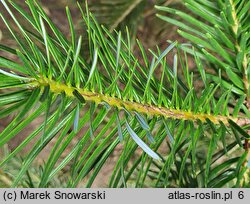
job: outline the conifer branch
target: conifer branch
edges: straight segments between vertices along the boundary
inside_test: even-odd
[[[247,98],[246,101],[247,107],[250,108],[250,95],[249,86],[250,86],[247,72],[247,68],[249,63],[249,59],[247,59],[247,53],[245,52],[243,53],[242,64],[242,71],[244,87]],[[238,33],[240,26],[240,21],[239,21],[237,16],[235,2],[234,4],[233,0],[230,0],[230,2],[232,10],[232,14],[233,22],[232,29],[236,37],[235,42],[235,47],[237,51],[237,55],[243,52],[240,45],[239,46],[238,37]]]
[[[218,1],[184,0],[185,5],[203,20],[177,9],[164,7],[156,7],[160,10],[178,16],[184,20],[176,20],[168,15],[157,15],[162,19],[178,26],[182,29],[179,33],[193,43],[195,50],[184,44],[171,43],[163,52],[159,49],[155,52],[150,50],[152,57],[148,56],[146,51],[138,39],[137,44],[142,58],[132,50],[130,35],[127,30],[127,39],[123,38],[121,32],[110,33],[109,30],[99,24],[86,5],[86,13],[78,4],[86,30],[86,46],[82,37],[77,38],[70,10],[66,9],[71,37],[70,42],[59,30],[36,0],[27,0],[28,12],[12,1],[0,0],[19,31],[14,30],[10,21],[1,12],[0,16],[19,45],[19,49],[13,49],[1,44],[0,49],[15,56],[18,62],[0,56],[0,91],[0,118],[5,118],[15,113],[16,117],[0,133],[0,147],[6,144],[27,128],[38,117],[44,118],[40,125],[25,136],[18,146],[0,162],[0,168],[8,165],[27,145],[31,144],[30,152],[25,156],[18,174],[14,176],[12,186],[18,186],[26,176],[33,162],[40,154],[50,141],[54,141],[48,159],[43,168],[40,180],[33,186],[46,187],[53,181],[53,177],[66,167],[70,166],[68,186],[75,187],[87,176],[91,176],[86,187],[90,187],[101,169],[120,142],[124,147],[118,159],[110,180],[110,187],[125,186],[134,174],[139,175],[134,187],[145,186],[150,180],[150,186],[161,187],[169,187],[173,184],[182,187],[223,187],[227,185],[245,186],[248,178],[249,142],[250,113],[249,108],[249,35],[246,31],[249,27],[246,22],[249,18],[247,10],[250,6],[247,0],[239,1],[230,0]],[[14,12],[19,13],[27,22],[32,30],[25,30],[26,24],[19,22]],[[194,56],[196,71],[189,69],[189,58]],[[168,64],[169,55],[174,50],[173,66]],[[209,64],[215,72],[207,73],[204,64]],[[162,151],[161,145],[168,146],[167,151]],[[134,8],[122,5],[130,11]],[[67,156],[62,156],[67,148]],[[130,0],[137,3],[141,0]],[[123,110],[126,114],[118,114]],[[144,151],[136,151],[138,147]],[[84,106],[87,101],[89,105]],[[204,156],[200,157],[201,152]]]
[[[171,108],[160,107],[153,105],[140,103],[133,101],[123,100],[123,99],[107,95],[93,92],[63,84],[50,79],[41,76],[38,80],[34,79],[34,81],[30,83],[30,87],[44,87],[49,86],[51,91],[56,94],[59,94],[63,92],[69,97],[83,97],[84,101],[90,101],[99,104],[103,102],[107,103],[109,106],[118,108],[120,110],[125,109],[129,111],[134,111],[150,116],[162,116],[166,118],[178,119],[181,120],[199,121],[206,122],[208,118],[213,124],[220,124],[220,122],[224,123],[225,125],[229,125],[229,120],[237,121],[238,119],[234,118],[230,116],[214,115],[202,113],[196,113],[180,110],[171,109]],[[78,95],[74,93],[79,93],[81,96]]]

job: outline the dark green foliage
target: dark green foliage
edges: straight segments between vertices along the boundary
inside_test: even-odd
[[[8,3],[0,1],[13,19],[11,24],[2,13],[2,19],[17,42],[20,50],[13,50],[1,45],[2,50],[15,56],[19,61],[17,62],[0,57],[0,90],[4,91],[0,96],[0,119],[17,113],[15,118],[0,134],[0,148],[26,129],[34,119],[42,117],[44,121],[24,138],[22,142],[0,162],[0,168],[7,172],[6,168],[26,146],[32,142],[30,150],[23,158],[22,164],[11,180],[11,186],[50,187],[59,174],[67,170],[68,175],[67,187],[83,186],[82,181],[87,180],[84,186],[90,187],[105,164],[120,145],[122,148],[111,176],[109,187],[210,187],[241,186],[249,177],[245,163],[248,158],[243,144],[249,139],[249,108],[247,102],[249,96],[247,84],[249,84],[249,14],[245,8],[250,5],[245,1],[235,1],[237,6],[237,18],[240,23],[237,33],[233,33],[232,26],[232,8],[224,8],[230,1],[218,1],[218,5],[210,1],[185,1],[185,5],[193,10],[195,14],[205,19],[201,20],[181,11],[165,7],[156,8],[181,17],[190,24],[185,24],[171,17],[159,16],[164,20],[176,24],[184,30],[179,32],[182,36],[193,41],[196,49],[173,41],[162,51],[152,52],[149,57],[138,39],[137,43],[143,60],[132,52],[130,35],[127,29],[126,37],[120,32],[112,33],[98,23],[91,13],[78,5],[87,29],[89,56],[83,57],[80,52],[85,49],[81,36],[77,36],[69,9],[65,8],[71,36],[69,41],[52,22],[38,3],[32,0],[26,0],[30,13],[11,1]],[[42,151],[50,145],[50,153],[41,169],[38,181],[34,182],[29,169]],[[14,11],[19,13],[28,22],[28,29],[21,25],[15,16]],[[193,56],[197,70],[190,70],[189,61]],[[12,27],[13,22],[19,30],[18,36]],[[204,64],[209,64],[215,72],[206,69]],[[166,61],[173,57],[171,65]],[[245,56],[247,60],[247,70],[245,70]],[[27,181],[24,185],[23,178]]]

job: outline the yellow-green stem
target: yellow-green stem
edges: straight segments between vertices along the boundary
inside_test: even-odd
[[[73,91],[76,91],[81,94],[82,97],[87,101],[92,101],[98,104],[105,102],[111,106],[120,109],[126,108],[129,111],[135,111],[139,113],[146,114],[152,116],[162,116],[166,118],[170,118],[195,121],[201,120],[200,121],[204,122],[208,119],[215,124],[219,124],[221,122],[228,126],[228,119],[235,120],[231,117],[227,116],[204,114],[205,113],[196,113],[180,110],[170,109],[172,108],[159,107],[154,105],[144,104],[132,101],[123,100],[115,97],[98,93],[92,92],[91,91],[78,88],[66,85],[47,78],[42,77],[38,79],[40,80],[35,80],[29,84],[34,87],[49,86],[51,91],[56,94],[61,94],[59,93],[65,92],[66,95],[70,97],[74,97]]]
[[[242,65],[243,69],[242,72],[243,76],[243,80],[246,97],[246,105],[249,110],[250,108],[250,104],[249,85],[249,81],[247,73],[248,61],[246,53],[245,53],[243,57]],[[232,7],[232,14],[234,22],[234,25],[232,25],[232,29],[234,32],[236,37],[238,34],[239,26],[240,24],[237,17],[236,8],[234,2],[231,0],[230,1],[230,3]],[[249,144],[249,140],[245,140],[245,153],[246,151],[248,155],[246,160],[245,161],[242,166],[242,170],[243,169],[247,166],[248,161],[250,157]],[[238,54],[239,53],[241,52],[241,48],[238,43],[238,41],[236,38],[235,46],[237,50]],[[246,171],[244,177],[245,180],[247,180],[248,176],[248,171]],[[241,187],[243,184],[243,180],[241,183]]]
[[[242,69],[243,79],[244,87],[247,98],[246,105],[247,103],[248,108],[250,108],[250,103],[249,86],[249,80],[247,76],[247,73],[248,61],[246,53],[244,53],[242,64],[243,70]],[[236,8],[234,3],[233,0],[230,0],[230,3],[232,7],[232,15],[234,23],[232,26],[232,29],[236,37],[238,34],[238,32],[240,25],[239,21],[237,17]],[[236,38],[235,46],[238,53],[240,53],[242,51],[241,48],[238,43],[238,41]]]

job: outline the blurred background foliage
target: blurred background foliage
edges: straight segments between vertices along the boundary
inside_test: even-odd
[[[154,7],[155,5],[170,6],[174,8],[180,8],[184,9],[180,0],[89,0],[88,3],[90,11],[92,12],[100,24],[103,25],[111,31],[118,30],[125,32],[127,26],[133,40],[134,39],[138,38],[146,48],[151,48],[156,45],[160,46],[161,44],[163,47],[167,39],[171,40],[180,39],[175,32],[177,28],[174,26],[163,21],[155,16],[157,11]],[[64,0],[59,1],[57,0],[39,0],[47,14],[66,36],[70,35],[67,22],[65,24],[65,7],[68,6],[71,11],[73,20],[77,31],[82,34],[84,30],[80,16],[81,15],[76,3],[78,1]],[[1,25],[0,39],[5,42],[11,40],[9,33],[5,27]],[[25,7],[25,1],[15,1],[20,5]],[[6,12],[0,5],[1,12],[6,13]],[[82,5],[84,5],[83,0]]]

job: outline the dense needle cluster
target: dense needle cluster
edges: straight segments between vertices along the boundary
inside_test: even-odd
[[[0,163],[0,167],[4,166],[32,140],[37,139],[31,151],[25,158],[19,173],[12,186],[17,186],[33,161],[43,149],[54,138],[58,138],[46,163],[38,187],[46,187],[51,179],[72,161],[71,176],[68,185],[74,187],[92,171],[87,186],[91,186],[98,173],[119,142],[125,146],[120,156],[110,181],[111,187],[124,186],[134,172],[139,171],[137,184],[143,186],[147,179],[152,179],[156,186],[170,186],[173,180],[180,185],[198,184],[194,179],[201,179],[201,187],[222,186],[236,178],[236,186],[240,185],[247,168],[248,150],[233,158],[226,158],[226,152],[235,150],[237,145],[243,150],[243,140],[247,141],[250,137],[247,132],[250,124],[238,125],[237,121],[249,118],[250,114],[248,105],[249,97],[249,23],[249,13],[244,9],[250,5],[245,1],[199,1],[184,1],[187,7],[210,23],[206,24],[181,11],[165,7],[156,7],[161,11],[173,14],[186,20],[188,25],[169,16],[157,15],[163,19],[184,29],[178,33],[194,43],[195,48],[173,42],[163,51],[151,51],[149,57],[139,40],[136,42],[143,60],[139,60],[132,50],[130,36],[127,29],[127,36],[123,38],[121,32],[110,33],[105,27],[98,24],[86,5],[86,11],[79,5],[86,28],[88,51],[84,45],[82,36],[77,37],[69,8],[65,8],[71,35],[70,41],[60,32],[36,1],[27,0],[29,13],[14,2],[0,1],[8,12],[20,33],[16,34],[7,18],[1,14],[2,19],[20,47],[15,50],[0,44],[0,49],[18,57],[21,63],[15,62],[0,56],[0,88],[6,91],[0,95],[0,119],[18,111],[17,116],[0,134],[0,146],[6,144],[34,120],[42,115],[44,120],[40,127],[26,137],[24,141]],[[57,161],[76,135],[83,134],[79,141],[62,161]],[[139,145],[144,151],[125,174],[125,168]],[[29,30],[19,23],[12,10],[19,13],[33,29]],[[198,72],[191,72],[188,66],[188,54],[193,56]],[[208,138],[205,158],[200,158],[198,151],[201,144],[205,144]],[[165,155],[161,153],[161,146],[166,140],[170,151]],[[207,73],[205,69],[206,61],[216,74]],[[215,162],[222,157],[226,159],[225,165],[221,166]],[[195,89],[196,78],[202,85],[202,91]],[[168,60],[170,53],[174,56],[173,65],[169,65]],[[88,131],[82,134],[81,130],[88,124]],[[186,174],[185,168],[190,169],[190,175]],[[232,17],[227,15],[230,8]],[[231,7],[224,8],[228,2]],[[226,180],[225,175],[232,179]]]

